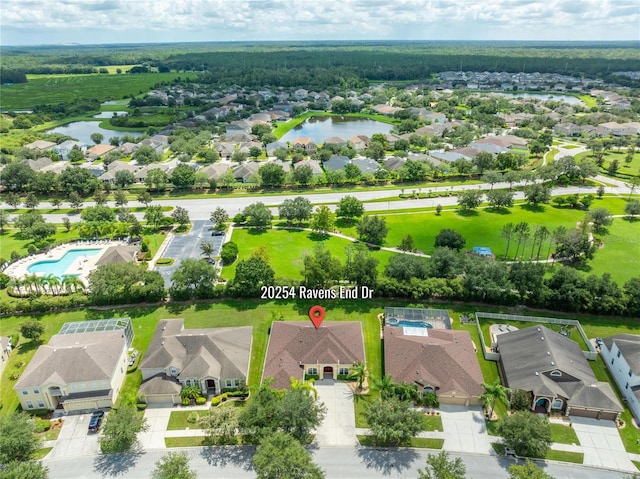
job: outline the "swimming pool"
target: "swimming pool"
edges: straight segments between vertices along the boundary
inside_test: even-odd
[[[102,248],[93,248],[89,249],[73,249],[68,251],[60,258],[56,260],[49,260],[39,261],[32,264],[26,270],[31,273],[41,273],[45,275],[51,274],[61,279],[62,279],[65,273],[75,260],[81,257],[88,257],[98,255],[102,250]],[[74,275],[78,272],[75,271],[65,274],[67,275]]]
[[[394,317],[386,318],[386,324],[390,326],[398,327],[411,328],[420,328],[433,329],[434,327],[432,324],[425,321],[415,320],[403,320],[405,319],[400,320]]]

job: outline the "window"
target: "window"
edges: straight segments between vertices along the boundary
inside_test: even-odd
[[[318,373],[318,369],[314,367],[309,367],[307,371],[307,374],[312,375],[317,375]]]
[[[625,389],[628,389],[629,387],[629,383],[626,383]]]
[[[45,405],[43,401],[39,400],[38,403],[38,407],[42,409],[45,408]]]
[[[345,367],[341,367],[340,369],[339,367],[339,375],[348,375],[349,373],[349,369]]]
[[[633,373],[631,368],[630,367],[628,374],[629,377],[631,377]]]
[[[621,353],[622,352],[618,351],[617,356],[618,357],[620,357]]]
[[[552,404],[552,409],[562,409],[563,405],[563,400],[561,399],[554,399],[553,403]]]
[[[29,409],[33,409],[33,403],[31,401],[27,401],[27,408]]]
[[[191,386],[191,380],[189,379],[188,378],[185,382],[185,386],[187,387]]]
[[[27,390],[23,390],[22,393],[24,395],[28,395],[28,391]]]
[[[555,370],[551,372],[550,375],[554,377],[560,377],[562,376],[562,372],[558,370]]]
[[[34,388],[33,391],[34,394],[39,394],[39,390],[38,388]]]
[[[612,366],[614,363],[615,358],[612,358],[611,361]]]
[[[233,381],[231,379],[227,379],[226,382],[226,387],[231,388],[229,387],[233,387]]]

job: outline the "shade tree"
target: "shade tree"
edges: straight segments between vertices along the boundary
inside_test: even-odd
[[[360,241],[376,245],[382,245],[388,232],[386,221],[383,217],[375,215],[373,216],[364,216],[356,226],[356,230]]]
[[[356,198],[352,196],[345,196],[340,199],[336,211],[336,217],[343,217],[349,220],[361,217],[364,213],[364,207],[362,202]]]

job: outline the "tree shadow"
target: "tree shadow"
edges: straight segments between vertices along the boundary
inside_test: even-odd
[[[476,217],[479,215],[478,211],[474,210],[464,209],[456,209],[456,214],[463,217]]]
[[[132,468],[135,466],[140,458],[144,453],[140,445],[136,445],[130,452],[121,454],[99,454],[94,460],[94,470],[103,476],[108,476],[115,477],[124,475]]]
[[[325,241],[329,239],[331,235],[325,234],[321,234],[313,232],[312,232],[307,235],[307,238],[311,241],[316,242]]]
[[[546,211],[546,207],[544,205],[540,204],[535,205],[527,203],[519,205],[520,208],[526,211],[536,213],[543,213]]]
[[[254,236],[259,236],[264,234],[267,233],[267,228],[261,228],[249,227],[248,229],[247,227],[248,234]]]
[[[378,448],[357,448],[357,455],[368,469],[372,469],[385,475],[392,475],[401,477],[412,465],[420,456],[414,449]]]
[[[512,214],[511,210],[507,208],[501,207],[490,207],[485,210],[486,211],[490,213],[502,215],[508,215]]]
[[[210,466],[223,467],[230,465],[241,467],[246,471],[252,470],[252,460],[255,450],[255,446],[210,446],[202,449],[201,454],[202,458],[205,459]]]
[[[624,221],[633,224],[640,221],[640,217],[639,217],[626,216],[622,218],[623,220]]]

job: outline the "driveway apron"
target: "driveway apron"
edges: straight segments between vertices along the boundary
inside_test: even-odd
[[[318,400],[324,404],[327,410],[325,418],[322,423],[315,431],[315,441],[317,445],[322,447],[331,446],[353,446],[357,444],[355,425],[355,417],[352,392],[346,384],[338,382],[328,381],[320,381],[315,384],[315,388],[318,392]]]
[[[571,416],[572,425],[583,449],[584,455],[584,464],[594,466],[627,471],[638,471],[631,462],[622,442],[616,426],[613,421]]]
[[[445,440],[443,448],[448,451],[487,454],[492,452],[489,436],[487,432],[483,413],[480,407],[469,407],[441,404],[440,408]]]

